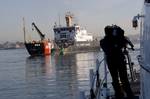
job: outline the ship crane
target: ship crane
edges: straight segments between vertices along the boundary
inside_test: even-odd
[[[34,27],[40,36],[41,40],[44,40],[45,38],[45,34],[42,33],[35,24],[33,21],[32,26],[34,26]]]

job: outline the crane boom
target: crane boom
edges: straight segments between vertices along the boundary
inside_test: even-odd
[[[32,26],[34,26],[34,27],[40,36],[41,40],[44,40],[45,38],[45,34],[42,33],[35,24],[33,21]]]

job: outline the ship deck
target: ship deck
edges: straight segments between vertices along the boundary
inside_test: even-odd
[[[136,80],[134,82],[130,82],[131,87],[133,91],[134,95],[139,96],[140,94],[140,74],[138,73],[136,73]]]

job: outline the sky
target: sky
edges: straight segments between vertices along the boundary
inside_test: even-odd
[[[86,29],[89,33],[91,33],[95,36],[103,36],[104,34],[104,28],[106,25],[110,25],[114,24],[118,25],[124,29],[127,36],[128,35],[133,34],[137,34],[139,31],[132,28],[132,18],[139,13],[141,13],[143,5],[143,0],[0,0],[0,42],[11,41],[11,42],[18,41],[23,41],[23,22],[22,20],[24,16],[25,20],[25,25],[27,34],[27,38],[31,38],[33,39],[39,36],[36,32],[32,31],[32,28],[31,23],[34,22],[38,27],[46,36],[48,38],[53,39],[54,35],[53,30],[54,23],[56,22],[58,23],[60,17],[60,23],[61,25],[65,25],[65,19],[64,19],[66,12],[71,12],[75,17],[76,22],[82,27]]]

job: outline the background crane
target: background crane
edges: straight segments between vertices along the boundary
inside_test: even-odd
[[[36,30],[40,36],[41,40],[44,40],[45,38],[45,34],[42,33],[35,24],[33,21],[32,25]]]

